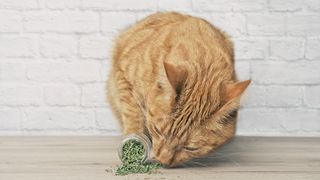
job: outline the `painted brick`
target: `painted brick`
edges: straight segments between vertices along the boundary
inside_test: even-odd
[[[39,12],[35,11],[33,12],[26,12],[24,15],[24,28],[26,32],[48,32],[71,33],[78,33],[99,32],[99,18],[98,13],[92,12],[66,11],[68,12],[59,11]]]
[[[291,84],[316,84],[320,83],[320,75],[319,71],[320,67],[320,62],[300,63],[275,62],[270,63],[266,62],[261,63],[257,63],[251,64],[252,68],[252,79],[256,82],[264,84],[282,84],[286,85]]]
[[[52,82],[61,82],[66,81],[68,80],[69,72],[67,66],[63,63],[31,63],[27,65],[27,77],[28,79],[33,81]]]
[[[302,89],[301,87],[287,86],[270,86],[272,87],[267,87],[266,92],[266,102],[267,106],[274,107],[296,107],[301,105],[303,100],[303,94]]]
[[[249,35],[255,36],[258,35],[268,36],[283,35],[286,33],[286,19],[284,15],[271,15],[252,14],[248,15],[248,31]]]
[[[40,52],[42,56],[47,57],[54,57],[52,58],[61,57],[66,57],[75,56],[77,53],[78,42],[76,38],[75,37],[63,36],[56,36],[52,37],[42,37],[40,40]]]
[[[267,0],[254,0],[256,1],[248,0],[236,0],[234,4],[234,8],[232,8],[236,11],[250,11],[250,12],[254,11],[258,11],[260,12],[265,10],[267,6]],[[227,2],[226,4],[228,4]]]
[[[93,61],[91,62],[78,62],[70,65],[69,70],[70,68],[69,75],[69,79],[74,82],[84,83],[93,82],[101,82],[101,63],[99,62]]]
[[[90,106],[99,107],[105,107],[107,106],[106,99],[106,84],[104,83],[96,83],[94,84],[87,84],[82,86],[82,94],[81,105],[83,106],[87,106],[92,107]]]
[[[20,36],[14,37],[2,37],[4,36],[0,37],[0,57],[31,57],[35,55],[37,51],[36,44],[35,40],[31,38],[23,37],[18,37]]]
[[[48,105],[61,106],[70,106],[74,105],[75,106],[80,104],[80,88],[74,85],[71,85],[65,84],[63,85],[57,85],[45,86],[44,89],[44,97],[45,101]]]
[[[110,72],[111,64],[111,60],[108,59],[108,60],[102,63],[101,72],[102,78],[101,76],[102,80],[102,81],[106,81],[108,78]]]
[[[0,32],[20,32],[22,29],[22,19],[19,13],[17,12],[0,12]]]
[[[211,22],[217,27],[231,35],[233,37],[237,37],[241,35],[246,33],[246,19],[244,15],[240,14],[214,14],[213,13]]]
[[[303,41],[301,40],[271,40],[270,43],[270,55],[272,58],[276,58],[288,60],[295,60],[302,59],[304,56]]]
[[[259,40],[236,40],[234,44],[235,48],[235,58],[236,60],[241,59],[248,59],[252,60],[259,59],[264,59],[265,55],[266,57],[267,45],[267,41]]]
[[[223,0],[192,0],[193,8],[197,11],[208,11],[225,12],[230,11],[234,8],[233,7],[232,5],[229,5],[234,3],[234,0],[233,0],[228,3],[227,3]]]
[[[252,134],[259,132],[272,132],[272,133],[284,131],[283,127],[281,126],[282,124],[283,118],[282,111],[277,109],[255,108],[257,109],[240,109],[237,123],[238,133],[241,134],[247,133]],[[245,132],[242,131],[245,130]]]
[[[292,16],[288,16],[288,33],[289,35],[298,36],[319,36],[320,34],[320,29],[319,16],[317,15],[290,15]]]
[[[320,1],[316,0],[304,0],[304,2],[309,10],[314,11],[319,11],[320,9]]]
[[[71,9],[80,8],[81,6],[81,0],[66,0],[68,1],[64,0],[46,0],[46,2],[45,2],[47,7],[51,9]]]
[[[139,21],[155,13],[152,11],[141,11],[140,13],[140,11],[136,13],[137,19]]]
[[[319,130],[320,126],[319,115],[320,117],[320,110],[312,110],[300,109],[296,109],[294,110],[288,110],[278,115],[282,120],[283,122],[283,128],[284,126],[287,131],[314,131]]]
[[[97,127],[97,129],[107,130],[116,131],[120,132],[120,126],[118,121],[110,109],[108,108],[109,109],[100,110],[96,110],[95,112]]]
[[[306,45],[306,53],[305,55],[307,59],[314,60],[320,60],[320,39],[308,39]]]
[[[65,82],[69,81],[80,82],[92,82],[101,81],[101,67],[100,62],[96,62],[81,62],[59,63],[38,63],[30,64],[27,68],[27,75],[28,79],[35,81],[44,82]]]
[[[39,8],[38,0],[1,0],[0,3],[0,9],[20,9],[35,9]]]
[[[107,12],[101,14],[101,29],[103,32],[110,33],[117,33],[121,30],[123,30],[129,27],[129,25],[133,25],[136,21],[136,15],[131,13],[115,12]]]
[[[176,1],[168,0],[161,0],[159,1],[158,2],[158,10],[171,11],[190,11],[192,8],[191,4],[191,0],[174,0]]]
[[[24,64],[20,63],[0,63],[0,79],[3,83],[4,81],[7,82],[22,81],[26,80],[26,69]]]
[[[110,37],[102,36],[85,36],[80,39],[80,56],[84,58],[104,58],[102,59],[109,58],[110,56],[111,47],[112,43],[112,39]]]
[[[258,108],[256,109],[244,109],[239,112],[238,127],[240,131],[239,134],[251,133],[264,132],[271,132],[275,134],[287,132],[312,131],[320,129],[320,124],[319,120],[320,112],[319,110],[314,110],[292,109],[276,109],[274,108],[270,109]],[[246,132],[242,132],[241,129],[245,129],[249,131]]]
[[[42,88],[37,86],[31,86],[15,84],[15,85],[11,83],[12,84],[1,84],[0,87],[0,106],[38,106],[42,104],[42,98],[43,100],[42,93]]]
[[[251,107],[261,107],[265,106],[266,102],[266,87],[262,86],[254,85],[253,83],[251,84],[250,84],[243,94],[241,98],[241,106],[246,107],[244,108]]]
[[[24,111],[24,116],[22,122],[22,127],[27,130],[74,130],[89,129],[94,127],[94,113],[89,110],[81,110],[73,109],[71,110],[63,108],[64,109],[58,108],[50,108],[48,109],[41,108],[37,109],[32,109]]]
[[[91,1],[85,0],[87,1],[83,1],[83,8],[89,9],[108,10],[155,10],[157,5],[157,1],[143,0],[134,0],[136,1],[128,0],[119,0],[115,1],[95,0],[89,0]]]
[[[1,107],[0,112],[0,130],[19,130],[20,128],[20,114],[19,110],[15,109],[2,109]]]
[[[307,86],[305,89],[305,103],[310,107],[314,107],[319,108],[320,106],[320,87],[319,85],[317,86]]]
[[[240,80],[245,80],[250,79],[250,63],[248,62],[239,61],[235,61],[235,67],[237,78]]]
[[[302,10],[303,6],[303,0],[280,0],[282,1],[276,0],[269,0],[269,9],[272,11],[297,11]]]

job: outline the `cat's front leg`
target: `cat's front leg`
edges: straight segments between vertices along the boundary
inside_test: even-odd
[[[135,98],[132,85],[120,74],[118,74],[117,79],[118,84],[119,98],[121,111],[122,131],[124,135],[126,135],[132,133],[136,133],[140,134],[144,133],[145,126],[144,123],[144,117],[139,105],[136,99]]]

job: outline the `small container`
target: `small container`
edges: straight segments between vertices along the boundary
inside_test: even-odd
[[[121,161],[122,161],[122,154],[123,154],[122,150],[125,143],[130,140],[136,140],[140,142],[143,145],[144,149],[144,158],[142,159],[142,163],[146,162],[150,156],[152,145],[150,140],[146,135],[142,134],[130,134],[126,136],[122,139],[122,140],[119,147],[118,148],[118,155]]]

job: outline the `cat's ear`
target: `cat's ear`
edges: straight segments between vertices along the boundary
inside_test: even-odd
[[[172,86],[177,92],[179,91],[186,80],[187,78],[187,70],[183,67],[179,65],[175,65],[165,62],[164,61],[164,66],[168,80]]]
[[[223,102],[227,102],[233,99],[240,97],[249,85],[251,82],[251,80],[245,80],[247,81],[235,82],[224,82],[222,85],[222,87],[221,98]]]

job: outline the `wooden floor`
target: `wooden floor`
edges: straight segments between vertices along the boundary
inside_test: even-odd
[[[0,137],[0,180],[14,180],[18,179],[25,180],[51,180],[55,179],[68,180],[99,180],[122,179],[143,179],[147,180],[154,179],[195,179],[199,180],[206,179],[215,179],[260,180],[267,179],[292,180],[296,179],[303,180],[311,179],[316,180],[320,180],[320,138],[278,138],[238,137],[218,151],[205,158],[195,160],[184,167],[171,169],[161,169],[158,173],[149,175],[138,175],[116,176],[110,171],[120,163],[117,156],[117,147],[120,140],[118,137]]]

